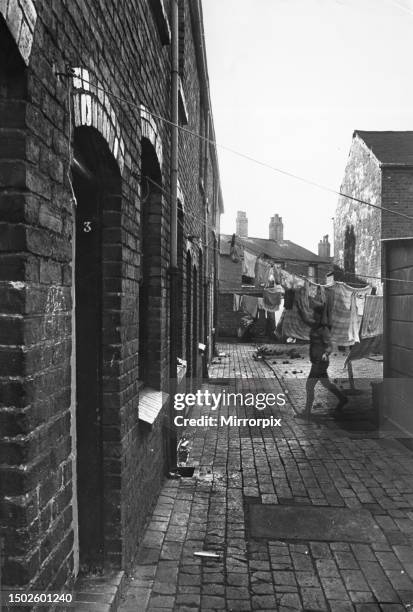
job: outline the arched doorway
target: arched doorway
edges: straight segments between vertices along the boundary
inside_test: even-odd
[[[120,229],[117,221],[120,211],[121,181],[118,167],[105,141],[98,131],[90,127],[77,127],[74,132],[73,188],[76,200],[74,286],[76,390],[76,443],[77,499],[79,534],[79,553],[81,569],[86,571],[105,566],[107,532],[111,514],[107,499],[116,496],[116,491],[110,490],[105,465],[104,443],[107,438],[110,426],[116,421],[116,415],[109,413],[112,397],[107,391],[115,391],[118,383],[115,375],[108,374],[107,361],[110,352],[114,361],[119,358],[115,348],[115,327],[111,318],[112,309],[116,310],[115,301],[121,293],[114,293],[114,288],[119,281],[120,252]],[[120,524],[117,532],[120,539]]]

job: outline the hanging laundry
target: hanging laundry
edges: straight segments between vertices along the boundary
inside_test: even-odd
[[[357,292],[356,295],[356,300],[357,312],[359,316],[363,315],[366,297],[366,294]]]
[[[316,300],[321,303],[325,304],[326,302],[326,297],[325,286],[321,285],[317,285],[317,289]]]
[[[349,338],[353,341],[353,344],[360,342],[359,332],[360,326],[360,319],[358,315],[357,308],[356,295],[354,292],[351,297],[350,312]]]
[[[233,309],[234,311],[238,311],[240,310],[240,306],[241,298],[242,296],[238,294],[234,294],[233,297]]]
[[[292,308],[284,311],[284,315],[282,319],[282,334],[287,337],[291,337],[303,340],[309,340],[309,334],[312,321],[312,310],[309,305],[307,287],[303,287],[294,291],[294,298]]]
[[[241,304],[240,305],[242,309],[252,317],[255,319],[257,317],[258,309],[258,298],[255,296],[243,295],[241,300]]]
[[[308,286],[308,294],[310,298],[315,298],[317,297],[318,289],[318,285],[317,285],[312,282],[306,281],[306,285]]]
[[[285,290],[284,299],[284,308],[287,310],[291,310],[293,306],[294,300],[294,290],[292,289],[287,289]]]
[[[250,252],[244,249],[244,253],[242,271],[243,275],[251,278],[255,278],[255,267],[257,259],[257,256]]]
[[[264,300],[262,297],[258,297],[258,310],[264,310],[265,319],[268,315],[268,311],[266,307],[265,308]]]
[[[365,358],[373,354],[382,354],[382,342],[383,338],[382,334],[372,337],[365,338],[361,338],[360,342],[351,347],[349,354],[345,362],[344,366],[346,366],[348,361],[353,361]]]
[[[255,284],[257,287],[266,286],[269,281],[269,277],[272,271],[273,264],[267,260],[261,258],[257,258],[255,265]]]
[[[243,247],[241,243],[237,240],[237,238],[236,234],[233,234],[231,239],[230,250],[230,254],[231,260],[235,263],[239,262],[241,260],[243,253]]]
[[[371,287],[367,286],[363,289],[355,289],[341,282],[335,282],[333,285],[325,287],[327,298],[327,302],[328,322],[331,328],[331,336],[334,343],[343,346],[350,346],[359,341],[359,327],[360,321],[357,314],[357,307],[355,293],[368,293]]]
[[[280,273],[280,283],[284,289],[291,289],[303,287],[305,282],[305,279],[289,272],[281,268]]]
[[[293,285],[293,278],[291,274],[282,268],[280,272],[281,281],[281,285],[282,285],[284,289],[292,289]]]
[[[272,272],[274,279],[274,283],[277,285],[281,285],[281,272],[282,268],[280,264],[274,264],[273,267]]]
[[[263,291],[263,302],[266,309],[272,311],[276,311],[279,309],[283,293],[282,289],[279,285],[273,288],[265,288]]]
[[[364,311],[361,325],[360,334],[362,338],[371,338],[379,335],[383,333],[383,296],[377,295],[368,295],[365,299]]]

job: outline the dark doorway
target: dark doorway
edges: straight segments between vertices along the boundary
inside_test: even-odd
[[[192,260],[190,252],[188,250],[186,258],[186,336],[186,350],[187,372],[187,378],[192,376],[193,361],[192,356],[193,352],[192,348],[193,320],[193,302],[192,279]]]
[[[103,254],[106,246],[106,253],[113,253],[112,244],[105,244],[109,240],[116,240],[113,236],[115,230],[108,226],[120,201],[120,177],[118,168],[102,136],[94,128],[80,127],[75,130],[74,141],[73,186],[76,199],[75,252],[75,293],[76,415],[76,449],[80,568],[84,571],[95,571],[105,565],[105,543],[106,523],[104,499],[111,492],[105,479],[103,443],[105,436],[104,410],[105,402],[104,391],[106,387],[116,388],[117,381],[109,381],[103,376],[105,348],[111,335],[111,329],[107,329],[105,338],[103,321],[105,300],[108,296],[104,288],[104,280],[109,287],[111,279],[103,276]],[[106,242],[102,239],[106,230]]]
[[[102,317],[101,309],[102,295],[101,260],[101,210],[99,204],[99,185],[93,175],[86,176],[78,171],[73,171],[74,189],[77,201],[76,220],[75,297],[76,327],[76,337],[77,461],[80,562],[84,564],[103,564],[103,522],[102,499],[103,482],[102,461],[101,419],[100,409],[101,405],[102,350],[101,341]]]
[[[193,282],[192,301],[192,362],[192,375],[193,379],[196,379],[198,372],[198,355],[199,347],[198,349],[199,335],[199,325],[198,298],[199,293],[198,278],[198,273],[197,268],[193,265],[193,271],[192,278]]]

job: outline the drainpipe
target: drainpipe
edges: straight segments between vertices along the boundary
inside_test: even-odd
[[[203,325],[204,337],[201,341],[206,343],[206,349],[203,355],[203,377],[208,379],[208,357],[211,338],[210,339],[211,332],[209,325],[209,247],[208,240],[209,236],[208,215],[208,162],[209,156],[210,120],[210,112],[207,108],[205,136],[207,140],[204,143],[204,174],[203,178],[204,188],[204,241],[205,248],[204,265],[203,293],[202,298],[204,303],[203,312]]]
[[[170,181],[171,223],[170,229],[171,235],[171,254],[169,274],[170,278],[170,383],[169,387],[170,393],[170,402],[168,432],[168,458],[169,468],[175,468],[177,460],[177,438],[176,431],[173,421],[174,417],[173,410],[173,398],[176,392],[177,384],[177,318],[183,314],[177,312],[177,301],[178,281],[177,222],[178,211],[177,206],[178,174],[178,102],[179,68],[178,0],[172,0],[171,8],[172,14],[171,27],[171,147]]]

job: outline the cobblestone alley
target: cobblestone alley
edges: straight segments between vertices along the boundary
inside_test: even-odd
[[[399,433],[379,425],[371,408],[371,381],[381,378],[380,358],[366,359],[354,363],[355,386],[361,393],[352,395],[343,417],[337,420],[332,413],[334,399],[317,387],[313,420],[307,422],[294,418],[294,412],[302,409],[308,368],[306,347],[296,346],[303,358],[292,360],[284,356],[269,357],[266,362],[253,360],[255,346],[246,344],[221,344],[218,350],[226,355],[213,361],[208,388],[282,392],[289,392],[286,406],[261,412],[251,408],[236,408],[237,416],[274,416],[281,419],[281,427],[190,427],[185,432],[191,448],[187,465],[195,467],[194,476],[166,482],[152,516],[120,608],[121,612],[160,611],[266,610],[271,611],[392,612],[413,609],[413,455]],[[334,355],[330,369],[331,378],[342,379],[348,384],[342,355]],[[218,553],[218,559],[200,558],[193,553],[202,550]],[[206,407],[195,407],[190,416],[207,414]],[[221,408],[220,412],[235,414],[230,408]]]

